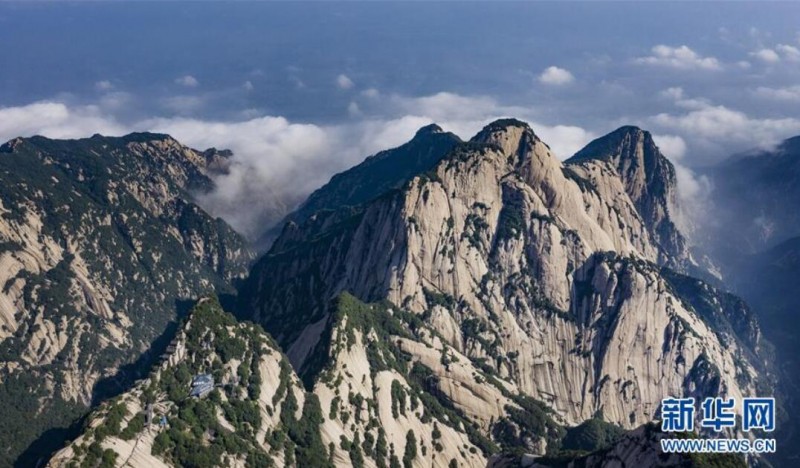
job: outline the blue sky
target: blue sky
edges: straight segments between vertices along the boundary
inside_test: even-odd
[[[491,118],[511,115],[530,121],[536,131],[564,159],[591,139],[626,123],[652,130],[665,153],[682,167],[685,196],[697,196],[703,185],[689,168],[714,163],[730,154],[800,134],[800,3],[455,3],[148,2],[8,3],[0,5],[0,140],[39,133],[55,137],[79,137],[97,133],[118,134],[134,130],[163,130],[196,147],[231,147],[237,154],[237,168],[207,206],[221,214],[251,199],[273,198],[290,205],[333,174],[375,151],[407,140],[416,128],[433,120],[467,138]],[[248,214],[231,221],[244,231],[256,229],[263,221]]]

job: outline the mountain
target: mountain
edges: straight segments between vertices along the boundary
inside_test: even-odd
[[[672,269],[692,262],[670,216],[669,203],[674,193],[674,172],[644,131],[627,127],[597,141],[566,163],[560,162],[525,123],[508,118],[488,125],[468,142],[458,145],[430,170],[364,204],[320,212],[300,224],[290,223],[266,254],[254,266],[240,289],[240,314],[261,323],[284,350],[308,389],[324,374],[324,350],[331,349],[336,322],[335,299],[346,293],[365,303],[390,303],[431,331],[434,350],[451,346],[457,360],[513,386],[515,393],[550,408],[554,421],[573,428],[601,413],[604,421],[630,430],[654,419],[662,397],[669,395],[750,395],[769,386],[772,377],[764,362],[762,336],[751,311],[712,286]],[[443,393],[497,444],[510,410],[475,415],[470,399],[480,394],[469,382],[451,385],[450,353],[438,351],[440,366],[428,365],[437,384],[428,392]],[[378,340],[394,351],[421,360],[424,348],[390,340]],[[534,441],[527,450],[543,452]]]
[[[612,445],[585,455],[566,454],[566,456],[550,456],[533,459],[524,458],[516,466],[535,468],[557,467],[564,468],[595,468],[626,467],[707,467],[746,468],[748,463],[736,454],[686,453],[663,453],[659,442],[666,438],[693,438],[698,436],[693,433],[664,434],[656,424],[651,423],[640,427],[623,435]]]
[[[270,466],[437,467],[531,466],[529,452],[549,455],[535,460],[536,466],[564,466],[576,457],[575,466],[604,466],[611,460],[642,463],[659,459],[661,466],[689,466],[693,460],[688,456],[659,454],[658,439],[665,436],[649,425],[627,434],[597,416],[574,428],[560,426],[546,406],[519,393],[515,386],[484,367],[475,367],[470,359],[448,345],[416,316],[387,303],[365,305],[346,292],[335,300],[329,348],[321,355],[326,361],[314,384],[307,391],[274,341],[256,324],[238,322],[212,297],[201,299],[178,331],[160,365],[127,392],[103,404],[87,418],[82,434],[50,459],[48,467],[87,466],[126,466],[130,467],[199,466],[264,467]],[[193,396],[193,383],[209,374],[215,384],[205,395]],[[743,461],[733,456],[707,456],[727,466],[744,466]]]
[[[784,414],[784,418],[788,423],[778,435],[778,443],[785,449],[776,454],[776,462],[793,463],[798,455],[797,447],[800,436],[794,424],[790,424],[792,416],[800,410],[800,402],[797,397],[800,384],[800,335],[798,328],[797,312],[800,308],[800,298],[797,293],[797,286],[800,282],[800,237],[794,237],[771,248],[756,254],[740,256],[730,267],[729,282],[734,290],[748,301],[758,313],[759,321],[763,327],[765,335],[775,347],[776,361],[779,365],[780,377],[778,391]]]
[[[253,257],[245,241],[222,220],[212,218],[193,202],[194,195],[213,189],[211,173],[224,170],[230,153],[213,150],[198,153],[165,135],[138,133],[118,138],[98,136],[77,140],[53,140],[42,137],[16,138],[0,147],[0,379],[0,437],[3,442],[0,454],[0,465],[34,466],[37,459],[61,445],[73,421],[85,414],[93,403],[127,388],[140,371],[145,371],[162,346],[160,340],[188,301],[214,290],[233,292],[232,282],[244,276]]]
[[[461,140],[454,133],[444,132],[438,125],[432,124],[420,129],[410,141],[399,147],[377,153],[353,168],[333,176],[327,184],[312,193],[305,202],[282,221],[262,235],[256,245],[267,249],[279,235],[287,223],[299,224],[318,212],[363,204],[390,190],[398,188],[413,176],[431,169]]]
[[[583,156],[562,164],[524,122],[506,118],[488,125],[469,142],[459,142],[429,166],[359,196],[316,195],[322,209],[310,214],[297,214],[239,285],[236,316],[226,313],[213,295],[201,299],[183,320],[150,373],[85,417],[79,436],[52,457],[49,466],[354,466],[397,467],[608,466],[621,460],[638,465],[657,460],[665,467],[699,464],[692,456],[659,456],[659,433],[652,426],[663,396],[763,395],[773,383],[768,351],[753,313],[741,299],[686,274],[680,267],[692,262],[687,252],[651,233],[679,235],[660,195],[674,191],[668,170],[648,172],[647,188],[631,193],[620,168],[644,167],[647,151],[582,152]],[[709,456],[714,466],[743,466],[743,458]],[[352,186],[370,185],[348,172]],[[642,205],[660,215],[644,215]],[[618,130],[607,141],[620,140]]]
[[[774,341],[783,343],[793,341],[796,334],[794,330],[784,327],[787,321],[794,320],[800,301],[795,293],[800,275],[800,237],[794,237],[762,252],[741,258],[739,263],[731,279],[734,288],[748,298],[760,311],[760,320],[775,336]],[[794,355],[786,357],[793,359]]]
[[[732,157],[720,164],[705,171],[713,185],[711,200],[715,216],[710,217],[706,242],[720,260],[733,259],[742,254],[754,254],[783,242],[800,234],[800,216],[796,210],[789,208],[800,202],[800,135],[786,140],[771,149],[754,150]]]
[[[701,247],[710,253],[715,264],[719,265],[729,288],[744,298],[757,312],[766,337],[775,347],[774,352],[780,378],[776,392],[780,395],[786,423],[779,435],[778,442],[784,448],[772,458],[778,466],[795,462],[800,453],[797,449],[800,436],[791,421],[791,416],[800,409],[800,404],[796,396],[800,378],[800,364],[796,358],[799,351],[796,312],[800,303],[795,292],[800,281],[800,218],[795,207],[800,201],[800,136],[783,141],[772,148],[747,151],[733,156],[719,164],[704,171],[713,188],[708,202],[711,208],[700,227],[704,236],[698,239]]]
[[[468,360],[420,328],[409,327],[404,313],[388,304],[366,305],[345,294],[336,300],[337,315],[324,372],[308,392],[274,342],[257,326],[237,322],[212,298],[202,299],[190,314],[160,366],[128,392],[103,405],[88,418],[83,434],[53,457],[48,466],[59,467],[74,464],[143,467],[166,466],[400,466],[401,459],[404,466],[486,466],[485,452],[495,446],[459,407],[443,406],[437,397],[424,390],[432,385],[430,367],[451,366],[451,385],[468,385],[478,393],[470,398],[471,410],[497,414],[504,404],[513,406],[521,416],[558,436],[560,429],[538,405],[512,402],[508,384],[497,381],[495,388],[473,380],[485,374],[471,366]],[[198,399],[189,394],[193,378],[209,373],[217,385],[208,395]],[[416,355],[411,359],[386,345],[385,339],[396,339]],[[443,354],[451,361],[440,363]],[[166,425],[158,425],[164,414]],[[426,343],[415,341],[424,335]]]
[[[650,133],[633,126],[626,126],[593,141],[567,161],[567,165],[579,165],[596,164],[599,160],[614,169],[623,183],[625,190],[645,224],[652,242],[659,248],[659,261],[675,268],[682,267],[677,262],[685,261],[689,259],[687,242],[672,220],[677,206],[677,182],[674,166],[658,149]]]

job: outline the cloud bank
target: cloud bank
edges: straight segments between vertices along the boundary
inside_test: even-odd
[[[550,66],[541,73],[538,78],[541,83],[547,85],[555,85],[559,86],[568,84],[574,81],[574,76],[568,70],[554,66]]]
[[[465,139],[469,138],[494,119],[512,116],[529,121],[537,134],[550,145],[556,155],[564,160],[598,135],[577,126],[538,124],[529,109],[515,106],[505,106],[488,97],[469,97],[445,92],[414,98],[392,95],[385,96],[371,88],[361,95],[365,102],[379,105],[385,112],[381,115],[361,115],[361,111],[354,112],[354,120],[330,125],[294,122],[279,116],[261,116],[231,121],[199,119],[180,115],[199,103],[190,96],[174,96],[165,105],[179,114],[172,117],[154,117],[123,124],[113,116],[112,107],[97,105],[78,106],[60,102],[39,102],[24,106],[0,108],[0,139],[5,141],[14,137],[40,134],[54,138],[82,138],[93,134],[120,135],[135,131],[151,131],[169,134],[188,146],[200,149],[212,147],[231,149],[234,153],[230,173],[216,177],[217,189],[211,194],[200,196],[199,202],[213,214],[224,218],[238,230],[250,237],[256,237],[314,190],[328,181],[331,176],[360,162],[367,156],[385,149],[398,146],[409,140],[420,127],[435,122]]]
[[[677,47],[673,47],[665,45],[657,45],[651,49],[652,55],[638,58],[636,59],[636,63],[666,67],[684,70],[696,69],[707,70],[720,70],[722,66],[719,60],[714,57],[704,57],[685,45]]]
[[[504,104],[489,96],[469,96],[448,92],[412,97],[386,93],[372,87],[353,94],[349,106],[350,118],[341,122],[326,124],[295,121],[253,110],[241,113],[238,118],[204,119],[192,116],[192,109],[205,104],[201,95],[175,95],[163,104],[173,115],[123,121],[116,113],[135,98],[125,92],[103,86],[105,90],[95,104],[80,105],[61,100],[44,101],[21,106],[0,108],[0,139],[41,134],[54,138],[79,138],[95,134],[120,135],[133,131],[153,131],[172,135],[183,143],[195,148],[228,148],[234,152],[230,173],[216,178],[217,190],[199,197],[199,202],[211,213],[224,218],[239,231],[252,238],[258,236],[333,175],[360,162],[367,156],[408,141],[420,127],[434,122],[467,140],[493,119],[515,117],[529,122],[536,133],[550,146],[557,157],[565,160],[599,135],[612,131],[618,125],[605,123],[603,129],[547,123],[537,108]],[[686,206],[699,206],[698,201],[707,198],[707,182],[697,177],[690,168],[697,154],[728,154],[759,146],[768,146],[787,136],[800,133],[800,120],[792,118],[757,118],[705,98],[693,98],[678,85],[655,94],[673,110],[635,119],[621,118],[618,124],[634,123],[652,131],[660,148],[676,165],[681,198]],[[762,88],[753,91],[757,97],[789,100],[800,95],[795,88]],[[339,87],[358,90],[354,82],[337,79]]]

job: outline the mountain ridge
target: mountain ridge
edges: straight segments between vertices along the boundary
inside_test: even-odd
[[[687,240],[679,230],[671,218],[670,213],[677,210],[677,179],[674,166],[659,150],[650,133],[634,126],[623,126],[607,135],[594,140],[564,163],[568,165],[586,163],[593,160],[603,160],[615,167],[639,213],[645,220],[651,235],[664,252],[659,261],[668,264],[670,257],[681,257],[687,260],[687,264],[670,264],[675,269],[688,270],[693,266]]]
[[[285,216],[283,220],[262,235],[256,245],[261,249],[267,249],[288,223],[300,223],[318,211],[362,204],[391,189],[398,188],[413,174],[427,170],[439,160],[457,144],[461,142],[460,138],[435,124],[431,124],[419,129],[410,141],[396,148],[376,153],[355,166],[331,177],[330,181],[310,194],[306,200],[297,209]]]
[[[748,364],[738,370],[733,362],[747,362],[735,339],[719,339],[691,303],[670,288],[659,272],[662,266],[686,264],[687,257],[673,257],[661,246],[651,242],[646,220],[639,214],[615,166],[594,163],[562,164],[526,124],[511,120],[489,124],[472,141],[455,147],[434,169],[411,180],[402,188],[349,213],[330,213],[288,230],[256,265],[241,292],[242,308],[276,337],[302,376],[309,353],[323,335],[330,312],[326,300],[345,290],[368,302],[384,299],[422,317],[456,349],[473,359],[484,356],[494,371],[516,383],[526,393],[549,404],[572,425],[582,422],[602,407],[608,420],[628,428],[655,416],[644,408],[656,405],[664,384],[649,384],[645,376],[630,377],[624,368],[612,371],[619,356],[600,337],[620,333],[620,340],[630,340],[641,312],[623,306],[632,297],[664,326],[663,334],[654,331],[652,346],[677,354],[658,361],[678,360],[677,372],[685,376],[675,381],[674,393],[752,392],[752,379],[760,372]],[[692,380],[702,354],[719,365],[717,378]],[[467,335],[460,325],[466,321],[480,325],[478,336]],[[683,348],[696,332],[708,348],[700,354],[698,344]],[[540,336],[563,336],[575,346],[565,347]],[[576,366],[571,371],[549,371],[547,362],[560,366]],[[618,393],[633,384],[637,388],[620,402]],[[585,387],[564,385],[565,373]],[[647,405],[629,403],[648,395]],[[630,363],[631,370],[646,367],[643,362]],[[604,383],[616,381],[614,391]],[[721,310],[713,315],[727,320]],[[645,349],[627,355],[645,355]],[[664,369],[665,376],[677,371]]]
[[[125,389],[138,370],[148,365],[150,349],[180,312],[180,303],[210,290],[232,291],[231,282],[245,275],[253,255],[244,239],[222,220],[210,216],[194,203],[193,194],[214,188],[206,167],[208,159],[201,153],[184,146],[170,137],[140,133],[129,137],[96,137],[74,140],[54,140],[41,137],[11,140],[0,155],[0,279],[0,368],[3,434],[15,433],[0,456],[0,464],[11,464],[22,452],[18,465],[35,465],[42,453],[57,447],[72,421],[87,411],[94,401]],[[34,442],[44,431],[62,427],[62,432]]]
[[[148,376],[90,413],[80,435],[52,458],[50,466],[127,462],[134,466],[218,465],[233,466],[453,466],[494,466],[533,461],[598,465],[618,456],[633,463],[654,458],[658,436],[640,427],[656,419],[658,402],[666,395],[749,395],[772,384],[764,342],[751,310],[739,299],[684,274],[691,256],[655,238],[671,220],[669,210],[661,210],[674,182],[662,156],[644,130],[624,128],[609,152],[592,150],[591,157],[561,163],[527,124],[514,118],[492,122],[465,143],[434,125],[421,128],[408,144],[375,155],[317,191],[316,202],[294,216],[240,284],[236,316],[265,326],[233,321],[214,298],[200,299],[179,330],[165,357]],[[155,169],[164,179],[123,171],[99,182],[99,201],[108,199],[107,184],[131,194],[145,214],[156,210],[161,221],[174,220],[178,234],[196,225],[181,218],[186,210],[210,222],[188,196],[208,188],[231,155],[223,151],[186,149],[170,138],[143,134],[124,140],[83,139],[73,143],[42,144],[45,167],[77,164],[82,153],[114,154]],[[200,400],[188,395],[192,377],[209,372],[223,385]],[[406,167],[373,184],[373,165],[388,161]],[[166,417],[166,426],[146,422],[149,404]],[[191,236],[182,248],[211,252],[201,237]],[[640,168],[648,157],[663,167],[642,178]],[[72,167],[78,184],[93,184],[92,173]],[[204,290],[224,290],[240,275],[229,275]],[[370,182],[363,193],[334,189],[352,183]],[[670,464],[689,464],[687,457],[672,457]],[[178,197],[165,205],[154,200],[164,197]],[[149,241],[155,252],[170,251]]]

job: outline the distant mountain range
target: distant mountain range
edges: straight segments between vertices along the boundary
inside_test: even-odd
[[[491,123],[466,142],[434,125],[420,129],[409,143],[375,155],[331,179],[275,227],[267,227],[257,246],[267,251],[256,259],[243,239],[222,220],[210,217],[193,200],[213,188],[213,175],[227,167],[229,152],[191,150],[165,135],[145,134],[60,141],[38,137],[12,140],[0,149],[0,278],[5,286],[0,297],[2,373],[1,437],[7,448],[0,463],[28,466],[52,456],[50,466],[533,466],[607,466],[614,461],[646,466],[657,461],[664,466],[744,466],[755,458],[662,456],[654,424],[664,396],[765,396],[777,388],[773,348],[763,337],[758,314],[781,351],[782,342],[764,308],[797,278],[795,241],[739,262],[722,254],[752,241],[746,231],[721,244],[693,246],[674,221],[679,202],[675,169],[645,130],[625,126],[597,140],[561,163],[526,123],[508,118]],[[792,139],[772,153],[738,159],[713,170],[717,207],[727,196],[766,206],[775,182],[762,182],[778,163],[790,178]],[[770,288],[758,291],[740,286],[743,264],[775,276]],[[699,247],[724,266],[725,277],[711,282],[693,255]],[[202,400],[188,395],[193,376],[210,373],[218,386]],[[776,205],[746,212],[768,212],[787,238],[794,229],[792,215]],[[765,194],[739,193],[749,177]],[[746,174],[741,162],[750,159],[761,169]],[[786,320],[791,302],[776,306]]]
[[[784,141],[771,150],[755,150],[737,155],[703,172],[713,183],[712,201],[713,211],[708,228],[708,245],[715,249],[717,257],[737,259],[740,254],[753,254],[774,246],[800,234],[800,213],[788,206],[800,199],[800,136]]]

